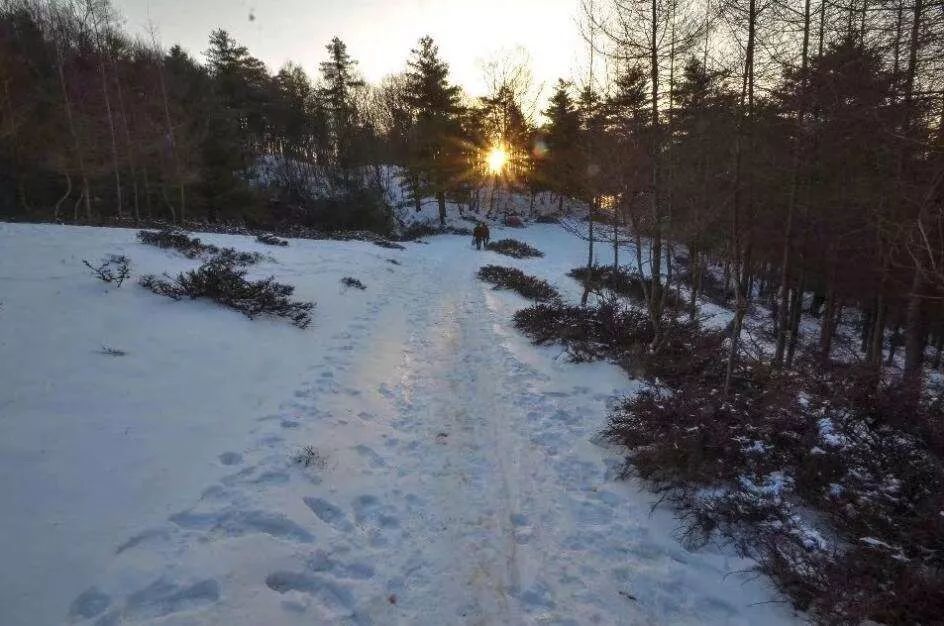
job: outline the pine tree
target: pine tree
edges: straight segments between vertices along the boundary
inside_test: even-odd
[[[580,132],[580,117],[570,93],[571,84],[560,78],[545,114],[548,120],[544,128],[544,133],[547,151],[541,163],[541,176],[559,197],[559,211],[562,211],[565,196],[577,195],[577,175],[582,161],[577,148]]]
[[[461,164],[458,115],[460,89],[448,82],[448,65],[439,58],[438,48],[430,37],[426,36],[419,41],[419,47],[412,50],[412,57],[409,61],[406,76],[406,99],[415,116],[415,125],[411,153],[409,157],[408,178],[416,187],[411,190],[417,200],[427,193],[432,193],[438,201],[440,224],[445,226],[446,208],[446,194],[454,186],[455,172]]]
[[[207,65],[214,89],[214,101],[209,110],[205,140],[201,144],[201,157],[204,164],[199,192],[206,200],[210,219],[225,219],[232,210],[241,214],[252,212],[255,203],[247,183],[237,174],[251,166],[254,155],[258,153],[266,134],[266,104],[269,80],[267,72],[262,62],[250,55],[246,47],[238,44],[225,30],[219,29],[211,34],[209,47],[206,53]]]
[[[328,127],[334,147],[334,154],[337,164],[346,172],[353,164],[352,144],[357,122],[357,109],[353,95],[353,90],[363,86],[364,82],[356,76],[357,61],[351,58],[343,41],[335,36],[326,47],[329,58],[319,65],[325,83],[320,92],[320,97],[324,105],[328,118]]]

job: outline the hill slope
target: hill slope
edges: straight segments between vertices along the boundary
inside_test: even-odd
[[[615,365],[568,363],[555,348],[535,348],[511,329],[510,316],[525,301],[476,280],[475,273],[485,263],[512,265],[553,282],[567,299],[579,296],[577,284],[564,274],[584,259],[584,245],[553,224],[491,235],[520,237],[547,253],[543,259],[517,260],[471,249],[467,237],[440,236],[393,251],[364,242],[292,241],[287,248],[268,248],[245,237],[206,235],[207,242],[273,256],[250,272],[295,285],[297,298],[316,301],[313,326],[304,332],[280,320],[251,320],[208,302],[164,300],[131,282],[119,289],[103,286],[80,263],[111,253],[128,255],[137,275],[192,268],[198,262],[136,243],[133,230],[0,224],[0,488],[6,513],[0,517],[0,622],[15,626],[40,623],[219,624],[490,624],[793,623],[796,619],[763,581],[730,574],[752,565],[721,550],[686,551],[671,533],[677,522],[638,485],[613,480],[620,458],[593,443],[610,398],[636,388]],[[364,281],[367,290],[344,289],[338,281],[347,275]],[[102,354],[103,345],[126,354]]]

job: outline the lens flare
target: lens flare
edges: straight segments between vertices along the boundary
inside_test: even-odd
[[[485,160],[489,173],[495,175],[501,174],[509,161],[509,153],[501,146],[493,146],[486,154]]]

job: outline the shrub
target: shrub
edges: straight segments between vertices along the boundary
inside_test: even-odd
[[[309,445],[294,456],[294,462],[307,468],[312,467],[323,471],[327,468],[328,460],[326,456],[315,447]]]
[[[617,294],[631,299],[638,303],[643,303],[646,299],[646,294],[651,288],[652,283],[651,279],[642,277],[636,272],[627,271],[622,268],[614,270],[612,266],[594,266],[590,269],[584,266],[572,269],[567,275],[577,280],[585,287],[592,291],[609,290]],[[684,307],[684,303],[680,302],[676,293],[670,291],[666,294],[666,304],[670,309],[678,310]]]
[[[409,226],[403,230],[399,239],[405,241],[410,241],[433,235],[439,234],[443,231],[439,228],[426,223],[417,223]]]
[[[556,224],[560,223],[560,219],[556,216],[552,215],[540,215],[534,220],[538,223],[545,224]]]
[[[503,219],[503,224],[508,227],[520,228],[524,227],[524,223],[520,217],[516,215],[508,215]]]
[[[190,258],[196,258],[207,253],[216,252],[216,247],[204,244],[197,238],[192,238],[183,231],[171,228],[158,231],[140,231],[136,237],[144,244],[151,245],[166,249],[174,249]]]
[[[376,187],[355,181],[340,181],[334,194],[329,197],[307,199],[303,202],[304,212],[302,219],[304,225],[311,226],[327,231],[367,230],[382,235],[390,234],[394,225],[391,208],[385,203],[383,191]]]
[[[187,297],[191,299],[208,298],[223,305],[241,312],[252,320],[261,313],[290,319],[293,324],[303,329],[310,325],[313,303],[290,301],[289,296],[294,292],[294,287],[275,282],[273,277],[257,281],[245,280],[246,271],[235,269],[231,263],[214,260],[203,264],[199,269],[179,274],[175,279],[161,280],[151,274],[140,279],[141,285],[158,294],[177,300]]]
[[[637,310],[606,303],[593,307],[572,306],[557,302],[535,305],[519,311],[514,316],[514,325],[537,344],[560,342],[566,346],[575,360],[584,361],[610,357],[617,359],[635,346],[651,341],[648,318]]]
[[[217,249],[211,260],[227,265],[248,266],[256,263],[266,258],[264,255],[254,252],[245,252],[237,251],[232,248]]]
[[[656,351],[650,349],[655,336],[649,315],[635,308],[624,306],[612,299],[605,299],[597,305],[585,307],[567,305],[557,302],[541,304],[518,311],[514,317],[514,325],[537,344],[557,342],[564,344],[574,359],[578,361],[608,359],[616,363],[632,375],[654,379],[671,385],[696,374],[717,381],[724,375],[723,333],[699,331],[695,323],[668,318],[662,320],[662,339]]]
[[[258,253],[240,252],[232,248],[220,248],[211,244],[203,244],[199,238],[192,238],[182,231],[174,229],[167,229],[160,231],[140,231],[137,238],[143,243],[166,249],[175,249],[191,259],[200,258],[216,260],[224,264],[233,264],[243,266],[251,265],[265,259],[264,255]]]
[[[495,242],[489,242],[486,246],[487,249],[495,252],[516,258],[543,257],[543,252],[523,242],[512,239],[505,239]]]
[[[372,242],[377,246],[389,249],[393,249],[404,250],[405,248],[404,246],[398,243],[393,242],[385,240],[376,240]]]
[[[904,412],[922,424],[930,408],[903,403],[883,405],[870,400],[876,396],[897,397],[897,388],[878,388],[879,380],[856,366],[803,362],[796,372],[778,372],[758,365],[737,370],[732,393],[725,400],[720,397],[721,368],[713,350],[696,358],[698,365],[669,390],[647,390],[623,402],[612,411],[604,437],[630,450],[623,474],[638,473],[681,508],[685,538],[704,541],[717,531],[735,542],[743,553],[754,557],[785,593],[820,623],[861,623],[867,620],[889,624],[934,623],[944,602],[944,466],[919,433],[906,430]]]
[[[343,286],[347,288],[355,288],[361,290],[365,290],[366,286],[359,280],[355,278],[351,277],[344,277],[340,281]]]
[[[256,241],[267,245],[284,247],[288,245],[288,240],[281,239],[272,234],[266,233],[257,235]]]
[[[101,280],[110,284],[115,284],[119,289],[122,284],[130,275],[130,261],[126,256],[120,255],[107,255],[97,268],[83,258],[83,263]]]
[[[545,281],[532,276],[527,275],[515,268],[493,265],[486,265],[479,270],[478,276],[481,280],[494,284],[497,289],[511,289],[526,298],[542,301],[560,300],[560,295],[556,289]]]

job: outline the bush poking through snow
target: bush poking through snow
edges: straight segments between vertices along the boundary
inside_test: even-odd
[[[241,312],[252,320],[262,313],[289,319],[297,327],[304,329],[310,324],[313,303],[291,301],[289,298],[295,287],[275,282],[273,277],[257,281],[246,281],[246,270],[236,269],[232,263],[218,260],[213,260],[192,271],[180,274],[174,279],[162,280],[152,275],[145,276],[140,280],[141,285],[158,294],[177,300],[187,297],[191,299],[208,298],[223,305]]]
[[[118,357],[125,356],[128,352],[105,345],[102,345],[101,349],[98,353],[108,356]]]
[[[519,216],[515,215],[509,215],[504,218],[503,223],[506,227],[521,228],[525,225],[523,221]]]
[[[211,244],[203,244],[199,238],[193,238],[182,231],[174,229],[166,229],[161,231],[140,231],[137,236],[142,243],[166,249],[174,249],[191,259],[202,258],[208,260],[216,260],[222,263],[246,266],[254,264],[266,258],[265,256],[258,253],[240,252],[232,248],[220,248]]]
[[[393,242],[386,240],[376,240],[372,242],[377,246],[389,249],[393,249],[404,250],[405,248],[403,245]]]
[[[160,231],[147,231],[143,230],[138,233],[137,237],[142,243],[166,249],[174,249],[190,258],[196,258],[209,252],[216,252],[215,246],[204,245],[198,238],[192,238],[183,231],[176,229],[165,229]]]
[[[662,321],[663,335],[657,351],[650,350],[654,335],[649,315],[635,308],[626,306],[613,299],[605,299],[596,305],[585,307],[567,305],[559,302],[541,304],[518,311],[514,317],[514,325],[537,344],[563,343],[575,361],[585,361],[607,359],[617,363],[633,376],[669,382],[686,378],[696,372],[704,376],[711,365],[713,379],[718,380],[723,374],[723,336],[719,333],[700,332],[695,324],[667,318]]]
[[[289,241],[279,238],[272,234],[265,233],[257,235],[256,240],[257,242],[272,246],[277,246],[284,247],[288,246]]]
[[[486,249],[495,252],[516,258],[543,257],[543,252],[523,242],[512,239],[503,239],[498,241],[486,243]]]
[[[575,268],[567,274],[579,281],[584,287],[588,287],[592,291],[600,291],[605,289],[621,296],[627,297],[638,303],[645,303],[647,291],[651,288],[651,279],[644,279],[636,272],[630,272],[621,268],[615,271],[611,266],[595,266],[590,270],[586,266]],[[685,306],[679,302],[677,296],[674,292],[665,292],[666,303],[669,308],[677,310]]]
[[[556,224],[560,223],[560,219],[553,215],[539,215],[535,220],[536,223],[545,224]]]
[[[399,239],[405,241],[410,241],[433,235],[441,234],[443,232],[440,227],[424,223],[415,223],[402,230]]]
[[[935,623],[944,604],[944,467],[921,431],[905,425],[933,421],[930,407],[878,402],[876,397],[896,398],[896,389],[880,389],[874,374],[856,367],[805,361],[797,372],[777,372],[759,365],[738,370],[732,394],[724,402],[720,396],[720,367],[710,353],[686,376],[671,378],[670,390],[645,390],[614,408],[604,437],[630,450],[623,474],[637,473],[679,506],[688,540],[705,541],[716,531],[732,540],[744,554],[754,557],[786,594],[821,623],[860,623],[866,620],[888,624]]]
[[[510,289],[527,298],[539,301],[560,300],[560,294],[555,288],[545,281],[525,274],[516,268],[493,265],[488,265],[481,268],[478,273],[478,277],[482,280],[495,285],[495,289]]]
[[[126,256],[120,255],[108,255],[98,267],[94,266],[86,260],[83,259],[83,263],[101,280],[120,288],[122,284],[130,275],[130,261]]]
[[[311,467],[324,471],[327,467],[327,458],[314,447],[309,445],[295,455],[294,460],[296,463],[302,465],[307,468]]]
[[[232,248],[216,249],[211,260],[214,262],[228,265],[247,266],[252,265],[266,258],[264,255],[254,252],[246,252],[238,251]],[[208,246],[212,249],[216,246]]]
[[[366,286],[359,280],[355,278],[351,277],[343,277],[340,281],[343,286],[347,288],[353,288],[361,290],[365,290]]]

